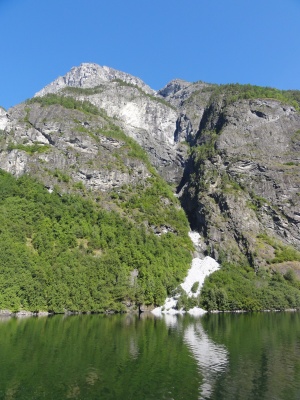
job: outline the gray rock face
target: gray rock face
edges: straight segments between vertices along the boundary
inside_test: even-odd
[[[225,153],[224,162],[228,162],[227,171],[238,183],[246,187],[260,197],[265,199],[266,209],[263,214],[266,219],[265,223],[275,230],[280,237],[300,248],[299,202],[300,184],[299,166],[300,162],[300,153],[297,149],[299,142],[300,116],[293,107],[284,105],[272,100],[256,100],[237,103],[227,109],[225,116],[225,125],[217,142],[217,147],[221,153]],[[272,210],[276,211],[278,222],[274,216]]]
[[[176,142],[174,137],[177,117],[177,112],[167,104],[163,104],[154,97],[149,97],[135,87],[127,86],[116,82],[103,88],[101,95],[95,94],[88,97],[89,101],[100,109],[104,109],[109,117],[113,118],[115,122],[120,125],[126,134],[138,142],[147,152],[151,162],[168,181],[178,181],[182,174],[182,166],[178,159],[178,154],[184,152]],[[78,100],[84,100],[87,96],[78,96]]]
[[[112,81],[119,79],[129,84],[138,86],[145,92],[154,96],[155,91],[153,90],[140,79],[128,74],[103,65],[103,67],[93,63],[83,63],[78,67],[73,67],[64,77],[59,77],[40,91],[35,94],[35,96],[43,96],[49,93],[56,93],[66,87],[93,88]]]
[[[175,79],[171,81],[170,81],[166,86],[158,91],[159,94],[163,97],[167,99],[173,100],[173,102],[180,98],[182,99],[183,95],[182,93],[189,93],[186,89],[192,85],[191,83],[180,79]]]
[[[260,237],[262,233],[277,240],[285,245],[293,245],[300,250],[300,219],[299,215],[300,203],[300,155],[299,150],[300,114],[293,107],[274,100],[258,100],[242,100],[224,107],[218,102],[209,106],[203,115],[197,137],[198,151],[205,149],[206,158],[201,159],[202,155],[194,155],[193,173],[197,175],[190,175],[181,193],[184,206],[190,214],[190,219],[205,236],[211,252],[215,257],[240,262],[244,257],[257,266],[263,265],[274,256],[274,252],[266,253],[267,243],[262,243]]]
[[[201,82],[192,83],[176,79],[167,84],[167,85],[157,93],[162,96],[177,109],[181,111],[177,121],[176,138],[192,143],[199,129],[201,119],[210,97],[212,89],[215,86]]]
[[[17,176],[28,173],[39,178],[51,189],[58,184],[65,191],[71,191],[77,188],[85,187],[94,191],[108,191],[129,184],[133,186],[151,175],[143,161],[128,156],[128,150],[124,141],[108,137],[100,130],[106,127],[107,121],[98,116],[87,115],[80,111],[66,109],[58,105],[43,107],[38,104],[32,104],[28,106],[21,104],[11,110],[10,116],[12,129],[7,133],[0,155],[0,168],[5,170]]]
[[[78,67],[72,68],[70,72],[54,81],[39,92],[34,96],[43,96],[49,93],[71,95],[79,100],[87,100],[99,108],[104,110],[110,118],[114,119],[128,135],[137,141],[148,153],[151,161],[165,179],[171,182],[179,182],[181,177],[186,156],[186,148],[175,140],[176,122],[178,115],[177,110],[166,102],[143,82],[139,79],[125,73],[106,67],[101,67],[95,64],[82,64]],[[90,89],[94,87],[94,91],[85,90],[77,91],[69,88]]]
[[[7,127],[9,122],[9,118],[8,114],[4,109],[0,107],[0,130],[5,130]]]

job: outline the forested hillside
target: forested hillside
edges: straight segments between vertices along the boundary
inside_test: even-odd
[[[49,193],[43,186],[27,176],[17,179],[2,171],[0,175],[1,198],[0,203],[0,269],[0,309],[59,312],[72,311],[96,311],[125,310],[127,306],[137,304],[160,304],[170,291],[175,288],[184,277],[191,258],[191,245],[186,235],[187,226],[184,214],[180,213],[173,220],[175,233],[167,233],[159,236],[117,212],[104,210],[100,204],[77,195],[61,195],[57,192]],[[145,201],[144,205],[151,204]]]

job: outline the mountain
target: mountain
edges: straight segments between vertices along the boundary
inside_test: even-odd
[[[300,250],[299,213],[299,135],[300,129],[299,98],[288,92],[284,93],[276,90],[235,85],[229,85],[224,87],[206,88],[199,92],[194,92],[184,103],[189,113],[196,108],[190,100],[197,104],[201,119],[192,149],[192,154],[186,169],[185,176],[180,186],[182,203],[190,218],[192,226],[203,234],[210,248],[210,252],[218,259],[233,261],[240,261],[242,255],[246,257],[248,262],[255,267],[265,266],[267,262],[273,259],[274,252],[266,241],[262,239],[262,233],[273,237],[284,245],[291,245]],[[207,103],[207,93],[211,93]],[[264,253],[269,249],[269,254]]]
[[[28,286],[35,284],[37,263],[42,261],[47,279],[40,283],[42,291],[55,278],[57,285],[64,276],[62,264],[66,252],[73,261],[85,256],[84,264],[94,263],[94,273],[83,271],[78,263],[76,302],[68,288],[67,301],[63,300],[63,288],[59,301],[48,300],[41,294],[40,301],[28,299],[28,288],[16,287],[14,309],[22,308],[52,310],[102,310],[118,309],[120,304],[127,306],[161,304],[163,297],[171,293],[185,275],[190,263],[192,246],[187,234],[188,224],[183,209],[192,228],[201,234],[204,253],[213,256],[224,267],[207,279],[198,303],[208,309],[251,309],[300,307],[300,215],[299,211],[300,183],[300,92],[236,84],[216,85],[200,81],[192,83],[175,78],[157,93],[138,78],[111,68],[85,63],[49,84],[31,99],[6,111],[0,108],[0,168],[18,178],[12,181],[4,172],[2,185],[8,189],[2,197],[3,216],[12,212],[26,219],[24,197],[33,213],[35,199],[40,199],[41,220],[28,220],[18,240],[24,254],[30,258],[30,276]],[[94,300],[105,289],[90,290],[83,302],[80,295],[92,280],[92,275],[102,269],[101,282],[108,282],[104,270],[110,258],[114,277],[110,276],[104,300]],[[74,217],[74,209],[66,207],[74,196],[79,207],[91,209],[85,229],[70,222]],[[65,212],[67,222],[44,207],[48,200]],[[104,212],[114,234],[104,234],[97,220],[110,229],[98,213]],[[72,232],[71,245],[60,248],[59,242],[66,240],[67,224]],[[124,242],[124,227],[131,232],[132,241]],[[10,210],[11,199],[18,197],[21,204]],[[69,271],[63,287],[73,286]],[[36,187],[29,197],[20,188]],[[47,233],[52,239],[50,247],[40,245],[47,238]],[[53,274],[54,260],[59,260],[58,275]],[[2,231],[12,247],[16,239]],[[0,308],[12,308],[8,300],[2,300]],[[37,183],[24,181],[27,176],[43,184],[37,189]],[[40,238],[36,226],[43,226],[44,236]],[[51,231],[54,221],[60,234]],[[6,276],[14,282],[9,269]],[[2,224],[14,223],[5,219]],[[53,253],[49,260],[49,247]],[[27,274],[25,265],[21,272]],[[16,229],[16,220],[11,228]],[[174,197],[170,185],[176,193]]]
[[[44,96],[51,93],[69,95],[80,101],[87,100],[100,109],[105,110],[106,114],[115,121],[127,135],[137,141],[148,153],[151,163],[156,167],[163,177],[170,182],[175,181],[181,176],[186,150],[185,146],[182,146],[174,140],[174,128],[177,118],[176,108],[171,105],[139,79],[125,73],[106,67],[101,67],[95,64],[84,64],[74,68],[64,77],[60,77],[35,95],[37,97]]]

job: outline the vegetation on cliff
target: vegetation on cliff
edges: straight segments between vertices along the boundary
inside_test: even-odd
[[[272,99],[277,100],[283,103],[289,104],[295,107],[295,109],[300,110],[300,92],[291,90],[280,90],[275,88],[258,86],[255,85],[245,84],[244,85],[236,83],[237,84],[229,84],[215,85],[202,89],[203,92],[207,91],[211,93],[209,102],[211,103],[221,96],[223,99],[226,106],[233,103],[236,101],[246,99]]]
[[[70,96],[63,96],[55,94],[48,94],[42,97],[35,97],[26,101],[27,105],[38,103],[45,107],[48,106],[58,104],[68,109],[74,109],[82,111],[89,114],[97,115],[101,115],[101,114],[97,107],[92,104],[87,100],[83,101],[77,100]]]
[[[191,259],[190,251],[191,244],[187,236],[188,227],[183,213],[178,213],[174,228],[177,233],[167,233],[157,236],[142,224],[133,223],[133,218],[122,217],[116,212],[103,210],[100,203],[74,195],[62,195],[55,191],[51,194],[40,184],[27,176],[16,179],[1,170],[0,179],[1,192],[0,205],[0,269],[0,309],[61,312],[68,311],[90,311],[125,310],[125,304],[158,304],[164,301],[166,296],[184,277]],[[145,208],[151,202],[144,198],[141,202]],[[160,223],[170,224],[170,218],[166,222],[160,214]],[[131,211],[136,207],[131,205]],[[151,196],[148,189],[147,196]]]

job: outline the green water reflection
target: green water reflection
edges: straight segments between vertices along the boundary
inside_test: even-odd
[[[198,376],[196,362],[191,359],[190,354],[178,331],[167,327],[164,320],[156,320],[152,317],[140,320],[135,316],[110,316],[93,315],[65,317],[59,316],[48,318],[31,318],[23,320],[12,319],[0,325],[0,398],[12,399],[153,399],[174,398],[178,399],[197,398],[200,377]]]
[[[13,318],[0,320],[0,399],[86,399],[132,399],[136,400],[157,399],[182,399],[186,400],[201,399],[300,399],[300,313],[267,314],[227,315],[208,315],[200,319],[191,317],[170,317],[158,319],[150,315],[142,318],[126,315],[121,316],[85,315],[81,316],[17,319]]]
[[[201,320],[203,329],[209,333],[211,340],[225,346],[229,352],[228,364],[226,372],[218,376],[214,383],[214,389],[209,399],[247,399],[300,400],[300,313],[285,313],[264,313],[237,315],[238,314],[207,316]]]

